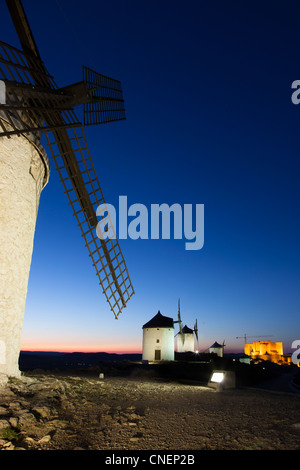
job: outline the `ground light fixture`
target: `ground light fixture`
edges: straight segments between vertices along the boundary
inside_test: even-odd
[[[212,376],[211,377],[211,382],[217,383],[221,383],[224,379],[224,372],[213,372]]]
[[[235,388],[236,385],[235,372],[231,371],[221,370],[214,370],[211,375],[210,379],[208,383],[208,387],[214,388],[217,391],[221,391],[225,389],[230,389]]]

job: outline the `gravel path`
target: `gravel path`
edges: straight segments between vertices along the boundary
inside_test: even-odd
[[[206,387],[138,378],[126,378],[114,377],[105,379],[78,377],[33,376],[26,382],[13,382],[0,390],[0,441],[0,448],[4,449],[87,450],[214,450],[300,450],[300,395],[246,389],[227,390],[219,393]],[[9,434],[8,429],[14,432],[14,440]]]

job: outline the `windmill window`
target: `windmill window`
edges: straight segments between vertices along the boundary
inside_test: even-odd
[[[157,338],[156,343],[159,343],[161,341],[158,339]]]

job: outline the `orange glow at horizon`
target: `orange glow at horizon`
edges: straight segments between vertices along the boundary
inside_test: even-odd
[[[63,345],[59,342],[51,342],[47,343],[43,342],[39,343],[35,341],[22,341],[21,346],[21,351],[30,351],[57,352],[70,353],[74,352],[93,353],[101,352],[121,354],[142,354],[142,349],[137,344],[131,347],[124,345],[123,347],[119,345],[105,344],[100,345],[98,344],[85,344],[83,343],[71,344],[68,342]]]

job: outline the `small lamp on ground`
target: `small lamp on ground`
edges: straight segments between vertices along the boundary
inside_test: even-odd
[[[235,388],[236,386],[235,372],[231,371],[222,371],[217,370],[212,372],[212,374],[210,379],[208,383],[208,387],[215,388],[216,391],[221,391],[225,389]]]

